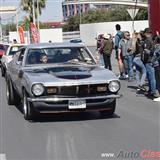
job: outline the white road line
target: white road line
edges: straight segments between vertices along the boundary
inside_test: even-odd
[[[8,160],[6,158],[6,154],[0,154],[0,160]]]

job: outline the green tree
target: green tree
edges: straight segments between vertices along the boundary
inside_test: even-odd
[[[141,8],[138,13],[136,17],[135,16],[135,20],[147,20],[148,18],[148,10],[145,8]]]
[[[23,21],[20,22],[20,26],[22,26],[25,32],[26,31],[27,31],[29,27],[30,23],[30,22],[29,18],[25,16],[23,20]]]
[[[37,15],[37,1],[38,1],[39,10],[39,14],[41,14],[42,7],[43,8],[45,8],[46,4],[46,0],[35,0],[36,1],[30,0],[21,0],[21,5],[23,10],[27,12],[29,15],[29,21],[32,22],[33,22],[33,3],[34,1],[35,11],[36,17]]]
[[[81,21],[81,24],[90,23],[108,22],[115,21],[127,21],[131,20],[131,18],[126,9],[127,8],[121,7],[116,7],[108,10],[104,9],[95,10],[91,10],[86,13],[82,13],[81,16],[78,15],[71,17],[70,16],[66,22],[66,25],[63,26],[63,31],[75,31],[79,30],[79,25]],[[147,9],[140,9],[135,19],[136,20],[144,20],[148,19]]]

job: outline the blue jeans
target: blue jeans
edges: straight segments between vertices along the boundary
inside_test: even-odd
[[[133,64],[135,65],[136,69],[136,78],[137,84],[141,86],[144,85],[146,77],[146,70],[145,66],[142,61],[140,57],[135,57],[133,60]]]
[[[125,71],[129,76],[129,78],[133,78],[134,77],[133,70],[133,55],[128,55],[124,57],[123,56],[123,60]]]
[[[99,65],[104,67],[105,66],[104,61],[103,54],[100,54]]]
[[[146,67],[147,75],[149,86],[149,90],[151,93],[152,94],[156,93],[156,85],[155,74],[155,70],[152,64],[153,63],[146,63],[145,65]]]

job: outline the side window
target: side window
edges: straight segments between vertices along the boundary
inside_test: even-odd
[[[18,61],[22,61],[24,56],[25,50],[25,48],[23,48],[19,50],[20,54],[19,53]]]

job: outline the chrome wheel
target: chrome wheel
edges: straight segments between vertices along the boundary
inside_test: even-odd
[[[23,100],[23,114],[26,115],[27,115],[28,111],[27,110],[27,98],[25,94],[24,93]]]
[[[7,82],[6,85],[6,92],[7,102],[9,99],[9,95],[10,95],[9,91],[9,87]]]
[[[24,119],[29,120],[30,120],[34,119],[35,115],[35,113],[32,103],[28,101],[27,97],[28,97],[26,92],[24,90],[23,95],[23,109]]]

